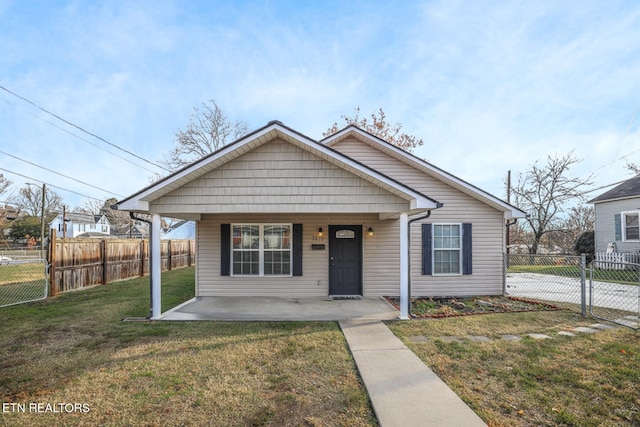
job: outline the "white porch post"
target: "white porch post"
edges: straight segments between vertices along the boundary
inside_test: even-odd
[[[405,320],[409,319],[409,274],[408,267],[409,269],[408,238],[408,213],[404,212],[400,214],[400,266],[400,319]]]
[[[160,232],[161,226],[161,219],[159,214],[153,214],[150,235],[150,250],[151,254],[150,261],[151,300],[151,319],[154,320],[160,319],[161,315],[161,236]]]

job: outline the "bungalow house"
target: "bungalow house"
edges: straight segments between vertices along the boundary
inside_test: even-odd
[[[58,236],[67,238],[86,237],[109,237],[110,231],[110,224],[105,215],[96,215],[72,212],[60,213],[50,224],[50,229],[55,229]]]
[[[316,141],[278,122],[274,121],[117,203],[117,209],[152,214],[152,318],[160,318],[159,239],[161,215],[196,221],[196,296],[274,296],[293,297],[316,296],[401,296],[401,318],[407,318],[409,296],[455,296],[502,294],[505,221],[525,217],[524,212],[464,181],[354,126],[349,126],[324,140]]]
[[[640,236],[639,231],[640,219],[640,174],[623,182],[588,202],[594,204],[595,218],[595,245],[596,259],[616,262],[631,262],[640,263]]]

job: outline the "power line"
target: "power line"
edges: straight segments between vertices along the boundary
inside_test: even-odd
[[[130,151],[120,147],[93,133],[53,113],[31,101],[13,92],[1,85],[0,84],[0,89],[1,89],[18,98],[30,104],[44,112],[69,125],[74,127],[83,132],[93,137],[102,141],[107,144],[112,146],[117,149],[122,151],[147,163],[162,169],[166,171],[170,170],[160,165],[150,161]]]
[[[19,109],[25,113],[54,127],[78,139],[91,145],[96,148],[123,160],[135,166],[145,170],[152,173],[156,173],[156,172],[141,165],[136,163],[131,160],[112,152],[98,145],[59,126],[54,123],[44,119],[34,114],[19,107],[15,104],[3,98],[0,98],[3,101]]]
[[[119,197],[124,197],[121,195],[113,192],[93,185],[77,179],[63,174],[55,171],[51,169],[41,166],[29,161],[23,159],[19,157],[5,152],[0,150],[0,153],[26,163],[55,174],[82,184],[99,190]]]
[[[602,186],[584,191],[580,194],[587,194],[592,192],[595,191],[610,187],[620,184],[626,181],[627,180],[623,180],[614,183]]]
[[[103,199],[95,198],[97,197],[90,196],[71,190],[58,186],[49,183],[44,181],[15,172],[0,167],[0,170],[31,180],[39,182],[47,185],[51,187],[59,189],[63,191],[69,192],[77,195],[99,201],[103,201]]]

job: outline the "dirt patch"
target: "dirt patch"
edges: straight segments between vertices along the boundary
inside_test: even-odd
[[[563,308],[548,303],[544,303],[522,299],[502,296],[484,296],[480,297],[444,298],[412,298],[411,311],[412,317],[419,318],[440,318],[482,314],[539,311],[559,310]],[[400,301],[399,297],[384,297],[399,310]]]

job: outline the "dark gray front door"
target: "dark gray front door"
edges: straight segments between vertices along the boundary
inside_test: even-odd
[[[362,295],[362,225],[329,225],[329,295]]]

